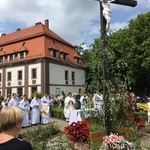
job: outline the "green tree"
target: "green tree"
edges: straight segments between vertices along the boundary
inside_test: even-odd
[[[140,94],[146,92],[150,94],[150,58],[150,23],[150,11],[149,13],[138,15],[136,19],[132,19],[129,23],[128,27],[117,31],[110,36],[108,42],[108,47],[107,52],[106,50],[109,60],[109,65],[110,79],[125,82],[131,87],[128,86],[128,90],[131,90],[138,94]],[[87,69],[86,70],[86,75],[87,91],[92,92],[96,89],[102,90],[103,84],[103,57],[104,51],[102,47],[101,43],[99,39],[95,39],[94,44],[93,44],[91,49],[82,50],[80,49],[81,54],[83,62],[85,65]]]
[[[150,69],[148,69],[150,66],[150,29],[149,31],[150,26],[149,21],[150,23],[150,13],[148,13],[144,14],[138,15],[136,19],[130,21],[128,28],[123,29],[113,33],[109,40],[109,46],[111,50],[112,50],[114,54],[114,58],[111,60],[112,64],[110,68],[112,76],[119,75],[120,77],[127,78],[131,86],[131,89],[137,93],[139,93],[139,94],[145,90],[150,91],[150,79],[149,81],[150,75]]]

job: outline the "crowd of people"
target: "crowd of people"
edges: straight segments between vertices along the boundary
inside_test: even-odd
[[[46,124],[50,123],[50,109],[52,102],[48,94],[47,93],[41,98],[40,98],[36,95],[35,94],[32,100],[28,100],[26,95],[24,95],[20,97],[15,93],[13,93],[11,99],[9,98],[4,99],[2,103],[1,104],[2,108],[8,107],[15,106],[21,109],[24,115],[22,123],[22,128],[28,127],[28,126],[32,125],[32,126],[36,125],[40,123],[42,124]],[[30,113],[31,111],[31,115],[29,115]]]
[[[71,110],[77,109],[86,110],[93,108],[93,109],[98,110],[102,110],[103,108],[103,103],[104,105],[103,98],[103,97],[101,93],[100,94],[98,90],[97,90],[95,94],[93,95],[88,96],[86,92],[83,92],[83,93],[81,96],[80,93],[77,93],[75,97],[73,96],[71,92],[69,92],[67,97],[65,98],[64,103],[64,115],[66,119],[66,121],[69,121],[70,117]]]
[[[54,105],[58,107],[59,108],[64,108],[64,117],[65,115],[67,121],[69,121],[70,111],[70,110],[75,109],[87,109],[92,107],[92,106],[96,109],[102,109],[103,103],[102,93],[101,95],[97,89],[96,94],[88,96],[86,92],[83,92],[83,94],[78,93],[74,95],[73,95],[70,91],[66,97],[61,93],[54,95],[53,94],[49,95],[46,92],[45,95],[43,97],[39,97],[36,95],[35,94],[31,100],[28,99],[26,95],[20,96],[17,95],[19,94],[13,93],[11,98],[6,98],[2,101],[1,105],[3,108],[13,106],[15,106],[21,109],[24,115],[22,124],[22,128],[25,128],[29,126],[34,126],[39,124],[39,123],[44,125],[50,123],[50,115],[52,115],[52,110]]]
[[[74,109],[87,109],[91,108],[98,109],[103,109],[104,102],[103,99],[103,95],[97,90],[96,89],[95,94],[88,94],[85,92],[81,93],[77,92],[78,93],[73,93],[69,92],[66,97],[61,93],[54,95],[55,94],[50,94],[44,93],[46,94],[42,97],[38,97],[37,95],[34,95],[33,99],[29,100],[26,95],[24,95],[20,97],[15,93],[13,93],[11,98],[6,98],[2,101],[1,106],[4,107],[16,106],[20,108],[23,111],[24,117],[22,124],[22,128],[27,127],[31,125],[32,126],[39,124],[39,123],[44,124],[49,124],[50,122],[50,117],[53,113],[52,114],[53,107],[54,105],[58,107],[59,108],[64,108],[64,115],[66,119],[66,121],[69,121],[70,111]],[[134,94],[135,93],[130,93],[131,103],[135,111],[138,111],[139,109],[137,105],[138,100],[139,102],[139,97]]]

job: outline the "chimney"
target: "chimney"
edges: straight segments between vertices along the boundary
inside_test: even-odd
[[[45,21],[45,26],[48,30],[49,28],[49,20],[47,18]]]
[[[16,30],[16,31],[20,31],[22,29],[19,28],[17,29]]]
[[[2,33],[1,36],[2,37],[6,35],[6,33]]]

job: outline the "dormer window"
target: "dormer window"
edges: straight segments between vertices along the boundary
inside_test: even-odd
[[[75,54],[74,57],[76,63],[79,64],[80,64],[81,57]]]
[[[80,58],[76,57],[74,58],[76,63],[79,64],[80,64]]]
[[[11,54],[9,56],[9,61],[13,61],[14,60],[14,56],[15,55]]]
[[[58,51],[54,49],[51,49],[51,54],[54,58],[58,58]]]
[[[63,50],[60,50],[61,59],[65,61],[68,60],[68,53],[62,49]]]
[[[3,63],[3,56],[1,56],[0,59],[0,63]]]
[[[78,58],[76,58],[76,62],[79,64],[80,63],[80,59]]]
[[[20,52],[19,55],[20,57],[18,58],[23,59],[25,58],[25,53],[24,52]]]
[[[62,53],[62,59],[64,60],[68,60],[67,54],[66,53]]]

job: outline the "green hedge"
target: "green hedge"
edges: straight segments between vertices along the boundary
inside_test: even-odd
[[[147,114],[147,112],[145,111],[139,110],[141,111],[134,112],[134,114],[136,114],[138,116],[143,116],[146,121],[148,117]]]
[[[63,120],[65,120],[64,112],[64,108],[53,108],[52,113],[52,117]]]

